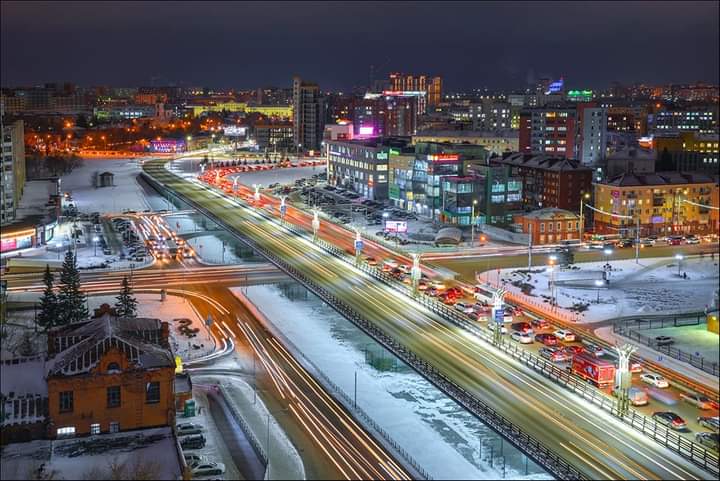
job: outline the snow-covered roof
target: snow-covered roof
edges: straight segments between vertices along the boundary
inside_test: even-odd
[[[4,397],[11,397],[10,394],[15,398],[30,395],[39,395],[47,398],[47,384],[45,381],[45,362],[42,358],[26,361],[19,360],[13,361],[6,361],[1,364],[2,374],[0,377],[0,391]]]
[[[708,174],[699,172],[679,173],[681,172],[659,172],[650,174],[636,174],[628,173],[619,175],[608,180],[605,184],[619,187],[640,186],[669,185],[681,185],[718,182],[718,175],[712,176]]]
[[[523,215],[524,218],[529,219],[541,219],[539,220],[552,219],[573,220],[579,218],[578,215],[570,211],[551,207],[552,208],[545,208],[533,211]]]

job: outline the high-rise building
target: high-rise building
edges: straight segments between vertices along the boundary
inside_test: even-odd
[[[9,125],[2,125],[2,160],[0,164],[0,215],[0,223],[5,224],[15,220],[17,208],[24,189],[25,181],[24,123],[21,119]]]
[[[667,110],[656,112],[651,118],[654,131],[657,134],[672,132],[718,133],[718,106],[709,104],[694,107],[679,109]]]
[[[439,104],[442,99],[442,78],[438,76],[432,77],[425,75],[415,75],[396,72],[390,74],[389,79],[391,90],[396,92],[400,91],[425,92],[424,98],[419,99],[418,111],[424,113],[427,107],[433,107]]]
[[[598,106],[596,103],[590,102],[588,103],[579,103],[577,107],[576,126],[575,158],[585,165],[593,165],[605,159],[606,155],[607,141],[607,110]]]
[[[521,153],[543,153],[553,156],[558,156],[572,159],[575,153],[575,131],[576,113],[574,108],[537,108],[521,112],[520,117],[519,145]]]
[[[301,150],[318,150],[322,140],[325,116],[324,109],[324,103],[318,85],[314,83],[304,82],[301,78],[296,76],[293,81],[294,125],[293,123],[294,141],[295,145]]]

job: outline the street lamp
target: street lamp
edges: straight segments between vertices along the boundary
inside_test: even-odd
[[[597,296],[596,303],[599,304],[599,299],[600,289],[604,284],[604,282],[602,280],[598,279],[596,279],[594,283],[597,288]]]
[[[59,261],[60,257],[60,251],[63,245],[61,242],[56,242],[55,245],[57,252],[57,258]]]
[[[673,257],[678,261],[678,277],[680,277],[680,274],[682,262],[684,258],[685,257],[681,254],[677,254]]]
[[[605,256],[605,262],[607,263],[609,259],[609,257],[613,252],[613,250],[608,248],[607,248],[603,250],[603,252]]]
[[[475,207],[478,203],[477,199],[473,199],[471,210],[471,247],[474,247],[475,227]]]
[[[557,255],[550,255],[548,260],[549,266],[549,271],[551,276],[550,281],[550,287],[551,305],[555,307],[555,279],[554,281],[555,273],[555,266],[557,259]]]
[[[579,239],[581,243],[583,242],[584,232],[584,209],[585,201],[590,199],[590,193],[586,193],[581,197],[580,206],[580,216],[579,235]]]
[[[96,256],[97,248],[97,244],[99,240],[99,237],[97,236],[93,236],[92,240],[94,245],[94,256]]]

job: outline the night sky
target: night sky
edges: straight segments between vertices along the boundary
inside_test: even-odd
[[[443,75],[446,91],[486,86],[492,88],[519,88],[532,78],[563,75],[570,87],[595,88],[608,86],[611,81],[659,83],[705,81],[718,83],[718,2],[373,2],[279,2],[275,3],[181,2],[2,2],[2,86],[14,86],[66,80],[81,85],[147,86],[168,84],[244,88],[263,86],[290,86],[293,73],[318,82],[324,90],[348,89],[367,84],[371,64],[376,65],[376,78],[385,77],[390,70]]]

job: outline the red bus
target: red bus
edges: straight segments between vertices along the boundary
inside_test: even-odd
[[[581,353],[573,356],[572,367],[572,372],[600,387],[610,386],[614,383],[615,371],[615,367],[613,363],[596,357],[588,353]]]

